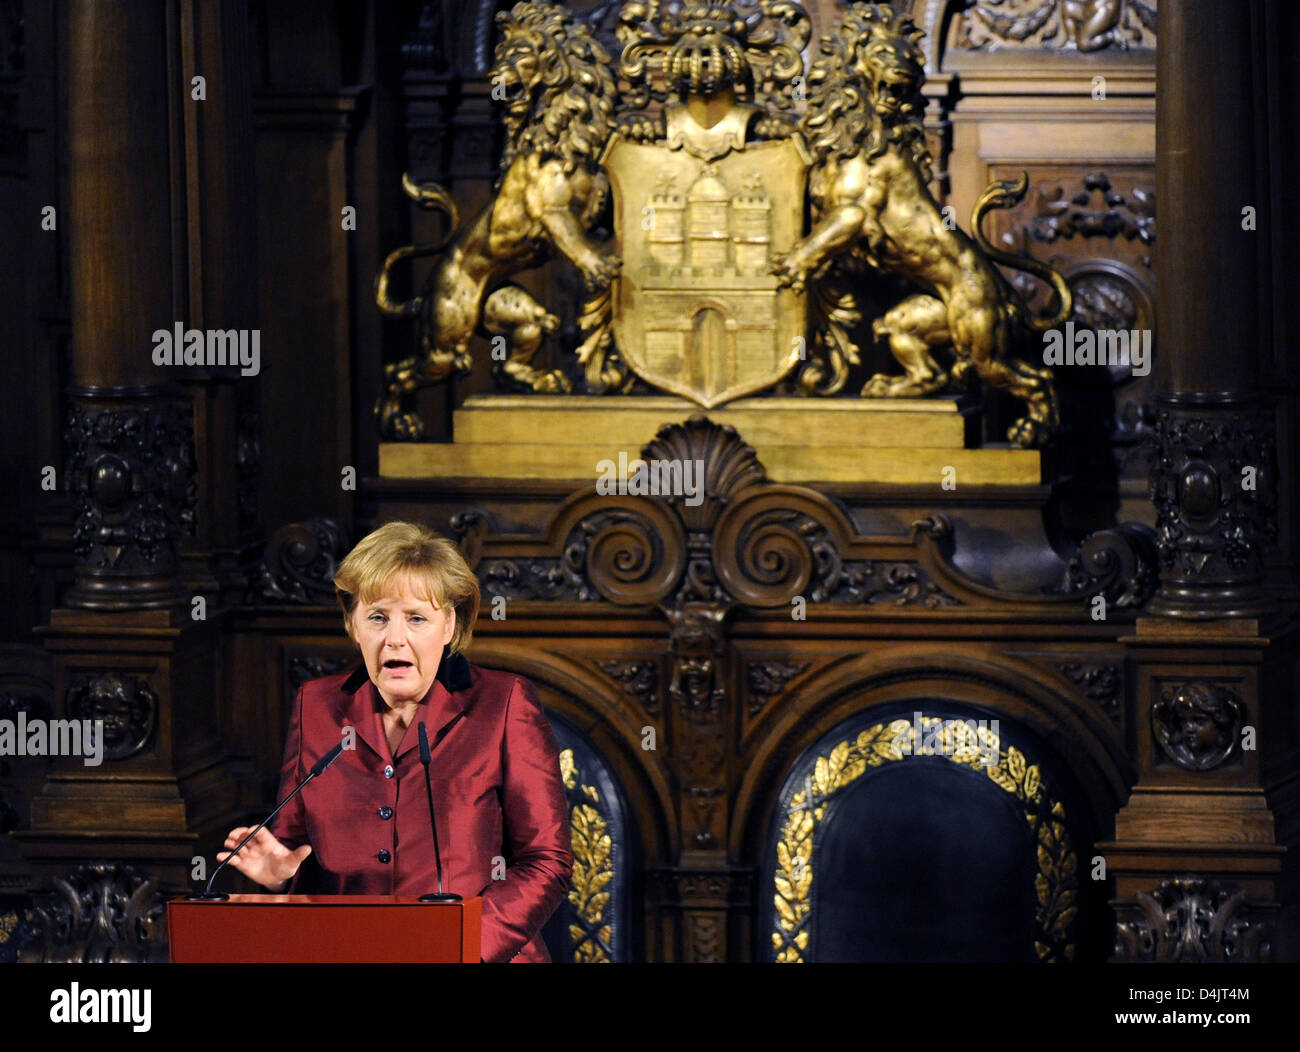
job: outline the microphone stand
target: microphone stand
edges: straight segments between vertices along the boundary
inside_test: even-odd
[[[252,830],[214,871],[203,892],[188,897],[188,901],[225,901],[229,899],[229,894],[211,891],[216,877],[221,871],[246,844],[266,825],[312,780],[331,766],[342,752],[343,747],[341,742],[314,764],[307,777],[256,827]]]
[[[418,729],[420,761],[424,767],[428,802],[434,843],[437,878],[437,893],[425,893],[419,897],[419,902],[457,902],[462,900],[460,895],[449,892],[443,892],[443,876],[430,775],[431,753],[427,731],[424,722],[419,722]]]

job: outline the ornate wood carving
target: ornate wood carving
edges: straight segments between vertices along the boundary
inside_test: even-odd
[[[1075,623],[1085,620],[1093,595],[1107,594],[1117,610],[1130,615],[1154,584],[1154,543],[1149,529],[1130,524],[1088,539],[1070,564],[1061,563],[1062,585],[1052,592],[1013,593],[974,581],[956,567],[956,536],[950,520],[938,514],[918,519],[902,538],[859,535],[843,506],[809,488],[770,483],[756,455],[734,430],[699,416],[663,428],[640,453],[645,461],[699,461],[703,466],[702,501],[688,504],[684,495],[645,496],[601,494],[593,486],[570,495],[537,532],[513,533],[501,528],[500,511],[462,506],[449,520],[461,549],[480,577],[485,597],[503,595],[512,600],[510,619],[548,616],[553,603],[583,604],[582,618],[663,616],[671,665],[665,668],[663,719],[683,848],[689,858],[725,858],[736,750],[729,713],[742,704],[751,719],[811,662],[757,660],[749,649],[741,659],[730,638],[737,617],[766,620],[794,613],[795,621],[841,620],[848,607],[880,607],[927,619],[990,611]],[[657,658],[647,654],[589,659],[632,694],[646,713],[656,717]],[[1115,712],[1114,684],[1101,672],[1083,682]],[[692,904],[680,903],[683,924]]]
[[[731,607],[704,603],[687,603],[679,608],[669,607],[664,610],[672,627],[669,644],[674,668],[667,694],[675,717],[672,725],[680,756],[679,771],[686,784],[683,796],[683,818],[693,819],[692,844],[700,850],[716,848],[725,829],[724,800],[725,792],[726,724],[723,718],[728,691],[729,650],[723,628]]]
[[[1082,175],[1082,189],[1067,197],[1063,184],[1038,186],[1035,212],[1028,228],[1032,240],[1048,243],[1061,239],[1101,237],[1111,239],[1122,237],[1130,241],[1136,238],[1145,244],[1153,243],[1155,234],[1155,188],[1145,185],[1135,185],[1131,191],[1132,201],[1113,187],[1109,175],[1104,171],[1092,171]]]
[[[346,530],[339,522],[329,518],[314,518],[301,523],[293,523],[279,529],[271,538],[255,572],[251,601],[316,605],[335,605],[336,595],[332,580],[337,567],[350,548]]]
[[[1063,164],[999,164],[989,168],[994,177],[1017,177],[1022,169],[1028,171],[1035,191],[1016,207],[989,217],[996,238],[1021,255],[1038,257],[1064,272],[1076,294],[1074,324],[1090,324],[1093,316],[1120,314],[1115,304],[1099,309],[1096,292],[1087,302],[1078,302],[1079,285],[1086,289],[1105,278],[1131,301],[1135,326],[1154,328],[1154,311],[1148,304],[1154,284],[1152,272],[1156,230],[1154,175],[1151,166],[1117,162],[1102,170]],[[1004,271],[1017,289],[1039,310],[1047,303],[1044,287],[1021,273]]]
[[[770,699],[780,694],[790,681],[811,667],[811,662],[765,660],[750,662],[747,667],[747,677],[749,692],[748,717],[752,718],[760,712]]]
[[[1179,766],[1192,771],[1208,771],[1220,765],[1231,756],[1239,743],[1246,710],[1238,694],[1224,685],[1198,680],[1165,689],[1151,710],[1151,723],[1154,738],[1164,756]]]
[[[660,713],[659,696],[659,664],[652,660],[603,660],[596,663],[600,669],[617,681],[626,693],[651,717],[658,717]]]
[[[1155,317],[1153,301],[1144,279],[1128,264],[1116,260],[1094,259],[1066,268],[1075,296],[1075,308],[1073,319],[1077,328],[1086,327],[1096,331],[1110,329],[1139,330],[1152,329]],[[1114,380],[1123,379],[1131,375],[1131,366],[1112,365],[1106,367]]]
[[[1064,273],[1073,293],[1074,307],[1069,323],[1076,330],[1112,330],[1151,335],[1152,354],[1160,354],[1156,328],[1154,263],[1156,254],[1154,164],[1115,159],[1104,164],[1026,162],[990,165],[991,176],[1008,179],[1028,170],[1033,190],[1018,207],[990,217],[996,239],[1018,254],[1042,260]],[[1109,525],[1113,518],[1095,514],[1119,490],[1128,504],[1117,512],[1120,520],[1146,517],[1145,500],[1139,497],[1146,484],[1153,421],[1154,365],[1149,359],[1143,366],[1146,375],[1134,372],[1131,364],[1057,367],[1054,372],[1062,404],[1062,431],[1058,451],[1058,500],[1082,535]],[[1046,287],[1026,275],[1003,270],[1014,288],[1038,311],[1050,304]]]
[[[1066,662],[1056,665],[1062,674],[1081,689],[1086,696],[1097,703],[1116,724],[1122,723],[1122,697],[1123,681],[1120,667],[1113,664],[1099,664]]]
[[[1125,523],[1109,530],[1099,531],[1086,538],[1069,561],[1060,590],[1065,595],[1105,596],[1107,603],[1120,608],[1139,608],[1154,594],[1158,581],[1155,539],[1150,528],[1138,523]]]
[[[197,491],[192,418],[189,403],[162,396],[154,389],[75,389],[65,437],[69,448],[68,483],[77,503],[73,536],[79,561],[77,585],[67,594],[68,605],[100,609],[165,606],[184,598],[185,592],[176,579],[176,543],[183,536],[193,536]]]
[[[718,963],[722,961],[721,947],[724,916],[718,913],[705,913],[693,912],[688,914],[688,947],[687,960],[692,963]]]
[[[725,959],[725,931],[728,909],[748,910],[752,902],[754,874],[748,868],[714,869],[672,869],[656,871],[653,886],[661,901],[679,907],[683,913],[681,959],[686,962],[717,963]]]
[[[103,720],[104,758],[108,760],[123,760],[144,750],[152,739],[159,712],[159,700],[156,692],[148,683],[134,676],[116,672],[106,672],[78,679],[69,689],[67,696],[67,711],[72,718],[92,721]]]
[[[53,892],[37,897],[27,920],[33,933],[20,952],[20,960],[29,963],[154,963],[166,962],[165,911],[156,881],[125,865],[91,864],[80,867],[70,875],[53,879]]]
[[[1266,552],[1277,538],[1274,422],[1270,413],[1255,405],[1211,404],[1174,398],[1161,400],[1156,423],[1157,459],[1150,492],[1157,509],[1157,536],[1162,573],[1160,593],[1152,605],[1154,613],[1207,617],[1260,606],[1259,585],[1263,577]]]
[[[1273,910],[1255,904],[1238,885],[1190,876],[1162,881],[1152,892],[1138,892],[1133,900],[1116,904],[1117,921],[1114,960],[1121,962],[1179,962],[1183,963],[1234,962],[1266,963],[1272,959]]]
[[[1156,3],[1148,0],[983,0],[970,5],[954,19],[952,46],[962,50],[994,52],[1009,49],[1033,49],[1037,51],[1062,52],[1069,51],[1094,52],[1107,49],[1154,48],[1156,44]]]
[[[685,462],[698,461],[703,463],[704,478],[708,480],[703,490],[703,500],[696,506],[687,505],[683,496],[672,496],[667,499],[680,514],[687,529],[691,531],[705,530],[714,525],[725,508],[737,494],[766,480],[766,474],[754,451],[731,426],[713,424],[705,415],[696,414],[682,424],[671,424],[660,428],[655,437],[641,452],[644,460]]]
[[[683,610],[667,610],[672,627],[670,643],[674,666],[667,696],[691,723],[702,725],[713,723],[720,716],[727,691],[721,677],[721,666],[726,647],[722,626],[728,614],[727,609],[689,603]]]

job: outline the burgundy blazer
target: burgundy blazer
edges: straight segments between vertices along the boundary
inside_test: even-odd
[[[294,704],[281,774],[280,800],[306,775],[315,761],[344,740],[344,727],[354,727],[354,745],[278,814],[271,831],[290,849],[309,842],[314,850],[298,871],[290,891],[325,894],[394,894],[416,896],[438,889],[424,769],[419,760],[417,720],[425,722],[432,747],[431,775],[445,891],[482,898],[482,958],[488,962],[550,961],[540,930],[567,894],[573,863],[568,809],[559,767],[557,742],[530,682],[512,674],[480,668],[457,655],[444,657],[435,682],[395,753],[391,753],[381,723],[382,702],[363,665],[350,675],[330,676],[304,683]]]

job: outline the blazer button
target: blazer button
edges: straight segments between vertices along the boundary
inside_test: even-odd
[[[384,778],[391,779],[395,776],[395,769],[390,765],[386,765],[383,771]]]
[[[393,815],[393,809],[388,806],[381,806],[378,811],[378,814],[381,819],[386,820],[391,819]]]
[[[380,862],[387,865],[391,860],[391,853],[385,849],[381,849],[378,853],[377,857]]]

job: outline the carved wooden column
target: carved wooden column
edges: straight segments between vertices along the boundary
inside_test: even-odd
[[[70,2],[67,7],[69,142],[68,224],[72,274],[73,361],[65,486],[73,493],[76,579],[48,626],[37,630],[56,661],[54,716],[103,722],[103,762],[89,766],[80,755],[55,760],[53,772],[32,802],[32,828],[21,836],[34,887],[60,876],[95,898],[99,888],[128,887],[147,898],[150,889],[187,887],[203,835],[222,827],[235,805],[236,785],[227,776],[216,716],[214,611],[192,607],[187,574],[204,590],[218,582],[206,550],[237,543],[233,497],[239,454],[232,438],[239,409],[203,368],[186,369],[154,364],[152,332],[178,323],[198,327],[249,326],[253,307],[241,291],[238,206],[230,203],[247,185],[222,151],[239,120],[238,80],[221,67],[221,49],[238,52],[218,27],[204,23],[194,4]],[[234,214],[214,215],[221,195],[206,197],[200,169],[211,159],[231,189],[225,204]],[[234,25],[225,7],[206,7],[203,18]],[[206,75],[206,101],[191,96],[193,75]],[[119,873],[105,861],[134,863],[141,873]],[[207,104],[206,126],[193,110]]]
[[[1269,336],[1260,311],[1269,224],[1282,221],[1267,214],[1267,173],[1257,143],[1268,109],[1252,79],[1253,56],[1261,52],[1250,5],[1165,5],[1160,15],[1157,78],[1157,198],[1160,202],[1160,248],[1157,254],[1160,399],[1157,426],[1158,457],[1153,485],[1162,563],[1161,589],[1147,610],[1159,616],[1208,619],[1259,614],[1266,606],[1262,587],[1265,552],[1276,536],[1273,408],[1262,399],[1259,369],[1262,342]]]
[[[186,592],[178,577],[176,541],[193,524],[193,422],[179,391],[152,363],[150,333],[174,319],[173,278],[166,264],[171,255],[170,173],[164,6],[147,2],[133,15],[118,7],[87,3],[72,3],[69,12],[69,226],[74,360],[68,472],[77,503],[75,538],[79,550],[75,585],[65,598],[69,607],[109,611],[165,608],[185,600]]]
[[[1261,392],[1261,360],[1270,340],[1267,312],[1260,311],[1267,289],[1268,230],[1269,173],[1260,145],[1268,108],[1253,64],[1263,49],[1262,5],[1164,4],[1159,11],[1157,138],[1160,220],[1159,277],[1160,387],[1152,493],[1156,506],[1162,586],[1127,643],[1138,785],[1116,819],[1115,842],[1100,845],[1116,884],[1117,960],[1260,960],[1279,957],[1278,907],[1288,894],[1281,867],[1293,799],[1294,750],[1283,679],[1269,679],[1280,648],[1269,613],[1275,605],[1263,572],[1277,533],[1274,407]]]

